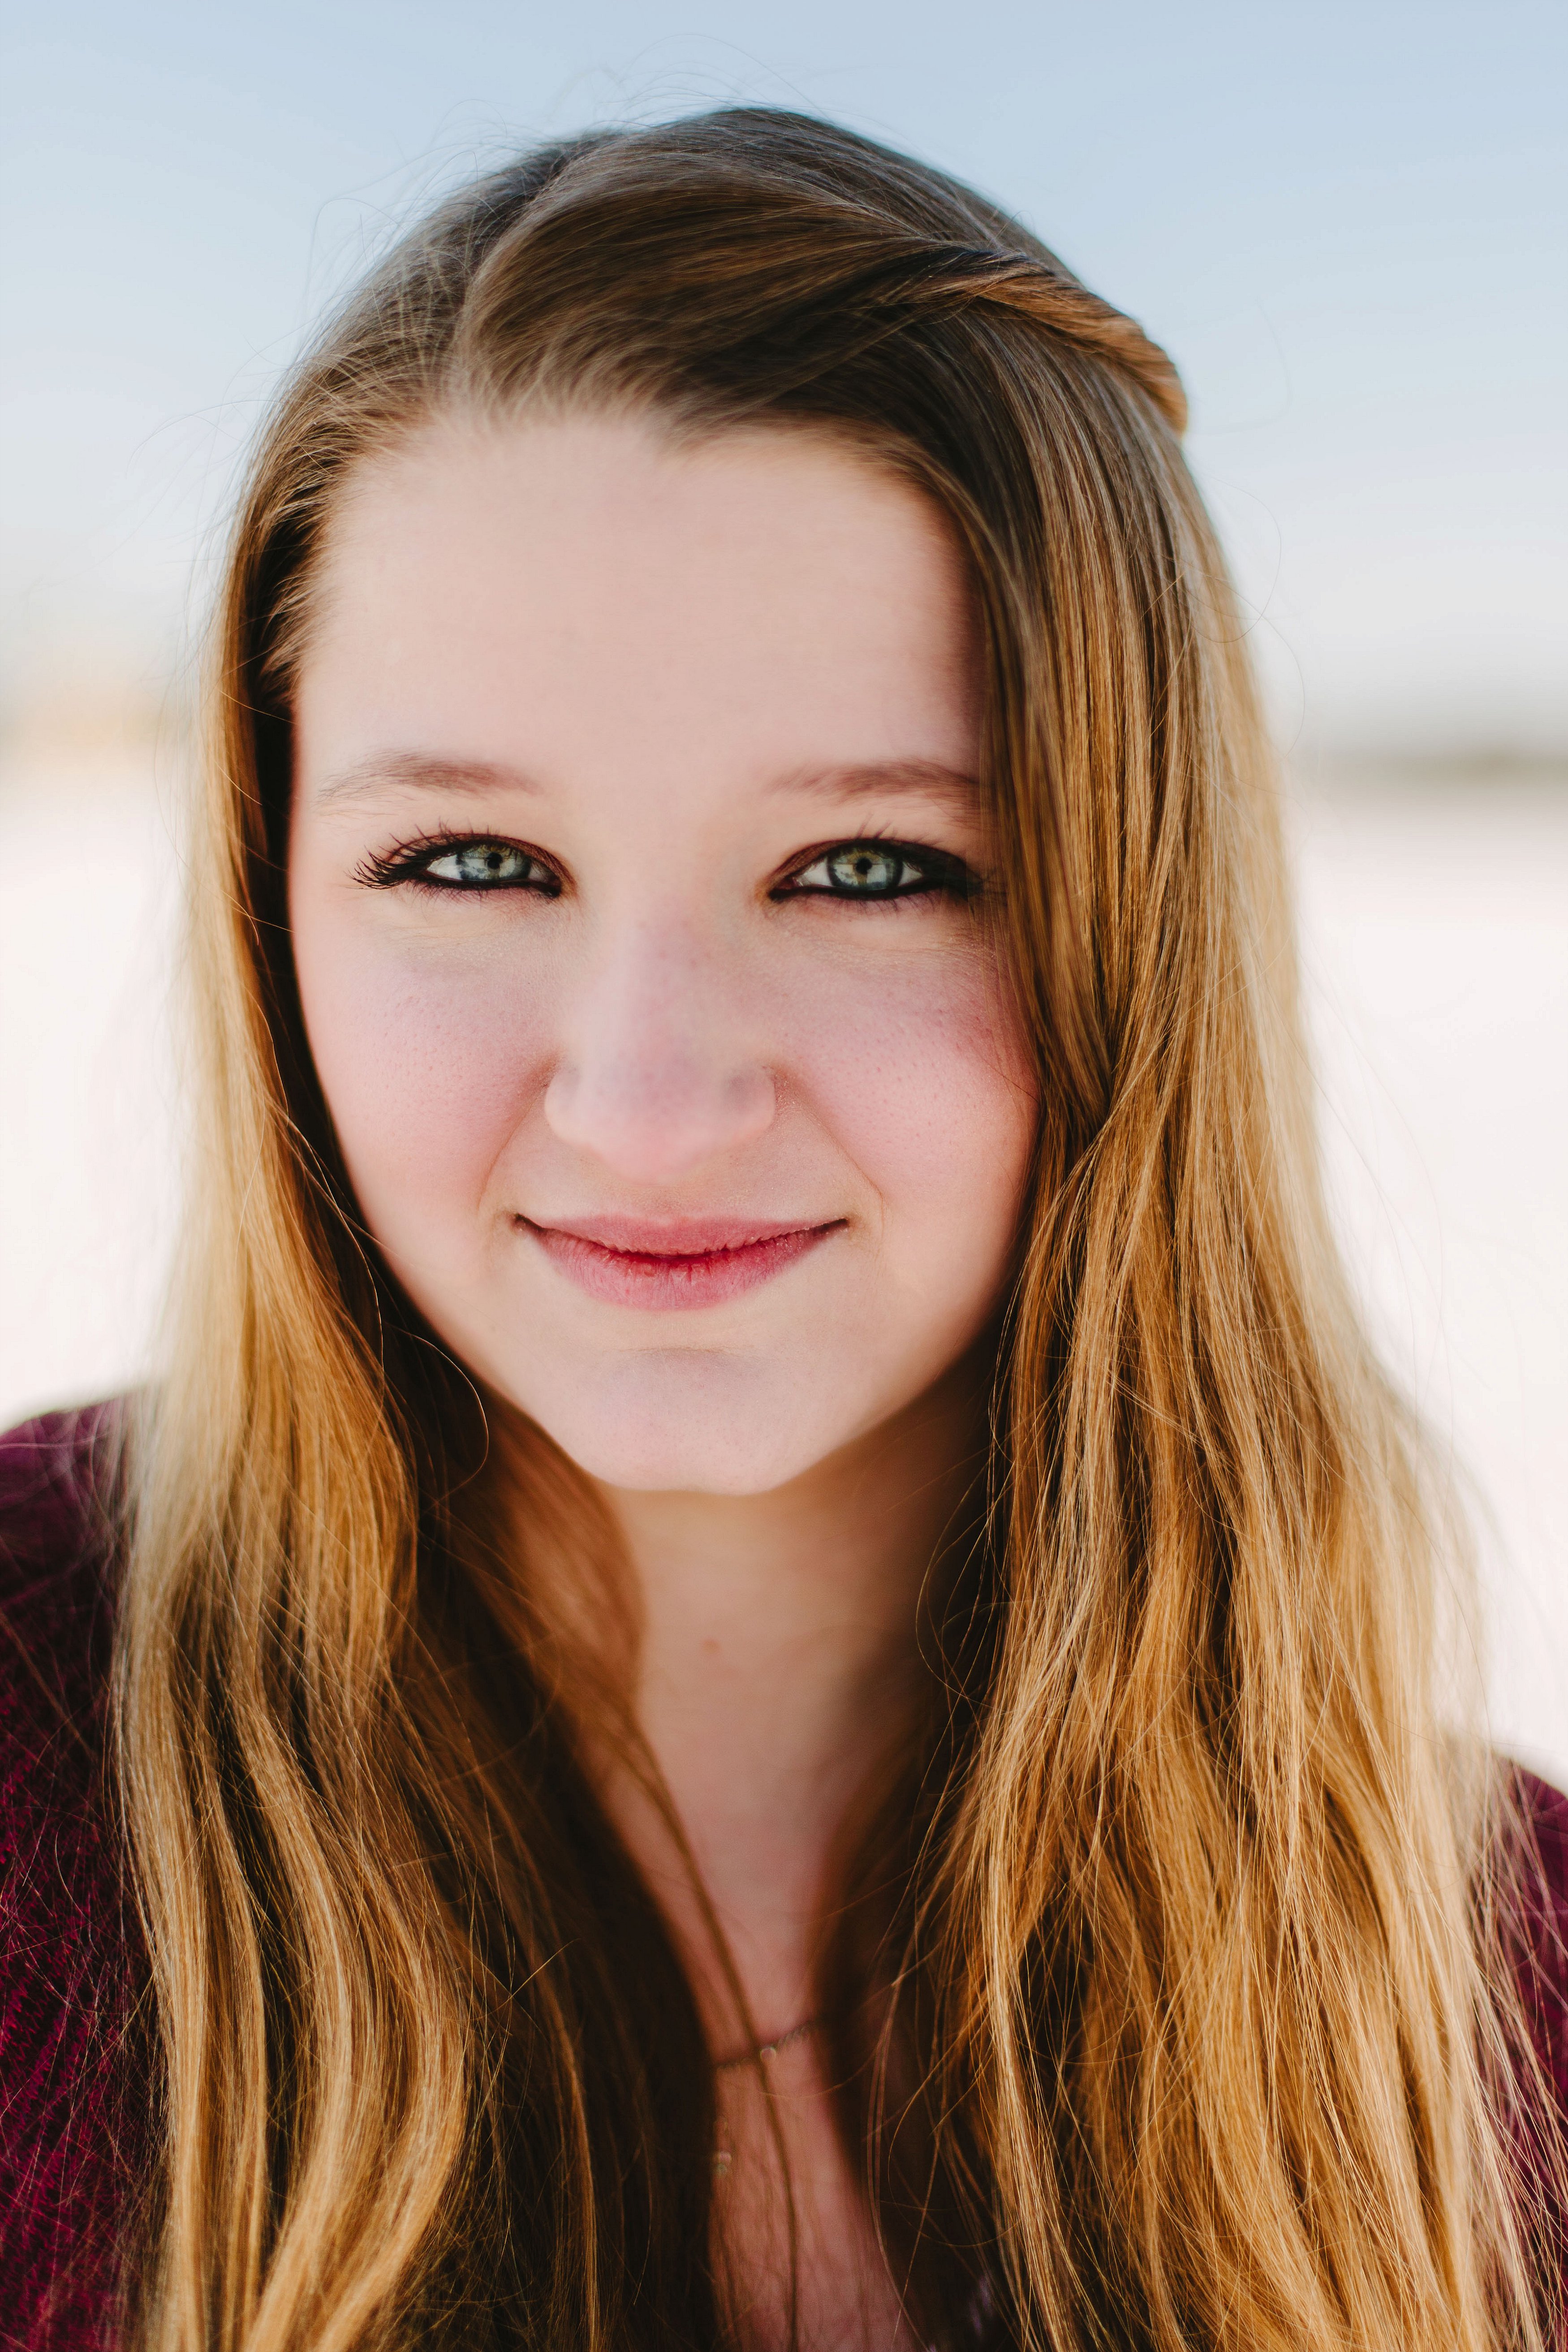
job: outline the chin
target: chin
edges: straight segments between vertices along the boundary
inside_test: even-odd
[[[640,1492],[674,1491],[741,1496],[769,1492],[803,1475],[838,1448],[846,1433],[838,1415],[821,1408],[805,1411],[798,1384],[770,1380],[764,1370],[721,1358],[686,1353],[612,1367],[596,1379],[540,1382],[535,1378],[503,1383],[503,1390],[587,1475],[607,1486]]]

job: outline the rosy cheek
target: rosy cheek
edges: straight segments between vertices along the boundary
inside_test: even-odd
[[[547,1078],[550,1021],[540,987],[504,956],[422,957],[404,944],[348,938],[301,942],[297,931],[297,956],[310,1044],[356,1191],[373,1224],[399,1220],[428,1203],[478,1209],[495,1164]]]
[[[910,1214],[987,1218],[998,1199],[1012,1201],[1031,1146],[1036,1118],[1035,1083],[1023,1042],[1013,1034],[993,969],[979,951],[959,950],[882,971],[875,958],[829,986],[804,985],[789,993],[795,1080],[818,1118],[889,1207]]]

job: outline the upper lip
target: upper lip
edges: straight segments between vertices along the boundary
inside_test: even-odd
[[[678,1258],[713,1255],[794,1234],[818,1232],[843,1221],[839,1219],[798,1218],[678,1217],[657,1219],[612,1214],[585,1217],[522,1216],[521,1222],[539,1232],[558,1234],[627,1255]]]

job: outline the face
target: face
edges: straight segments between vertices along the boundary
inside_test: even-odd
[[[331,529],[298,689],[289,903],[307,1034],[362,1212],[393,1271],[435,1329],[482,1381],[530,1414],[590,1474],[616,1486],[756,1494],[799,1476],[920,1399],[972,1349],[999,1303],[1035,1126],[1033,1082],[1007,1007],[993,912],[1000,888],[978,775],[980,714],[973,620],[961,563],[936,510],[888,470],[826,436],[772,427],[679,444],[647,421],[443,423],[357,475]]]

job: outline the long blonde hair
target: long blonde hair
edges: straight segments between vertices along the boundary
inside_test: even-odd
[[[942,1700],[854,1857],[822,1967],[847,2136],[923,2341],[963,2342],[978,2294],[1023,2347],[1395,2347],[1458,2352],[1542,2342],[1518,2181],[1505,1976],[1488,1891],[1499,1839],[1490,1774],[1437,1720],[1435,1609],[1444,1553],[1415,1433],[1364,1346],[1336,1263],[1316,1175],[1275,784],[1221,558],[1181,456],[1182,392],[1165,356],[1011,220],[941,176],[817,121],[757,110],[583,140],[480,180],[405,240],[295,372],[259,443],[239,513],[217,628],[211,742],[192,877],[205,1084],[169,1368],[134,1429],[135,1522],[120,1638],[117,1753],[163,2027],[164,2162],[139,2304],[148,2352],[324,2352],[437,2344],[619,2347],[727,2341],[710,2246],[711,2070],[682,1969],[584,1772],[530,1566],[547,1548],[588,1572],[605,1539],[572,1468],[535,1434],[502,1490],[474,1388],[395,1288],[357,1215],[302,1037],[285,923],[289,698],[321,531],[348,472],[441,408],[639,403],[689,433],[764,420],[854,434],[938,501],[969,557],[990,666],[988,765],[1008,855],[1013,964],[1047,1106],[997,1367],[990,1510],[943,1600]]]

